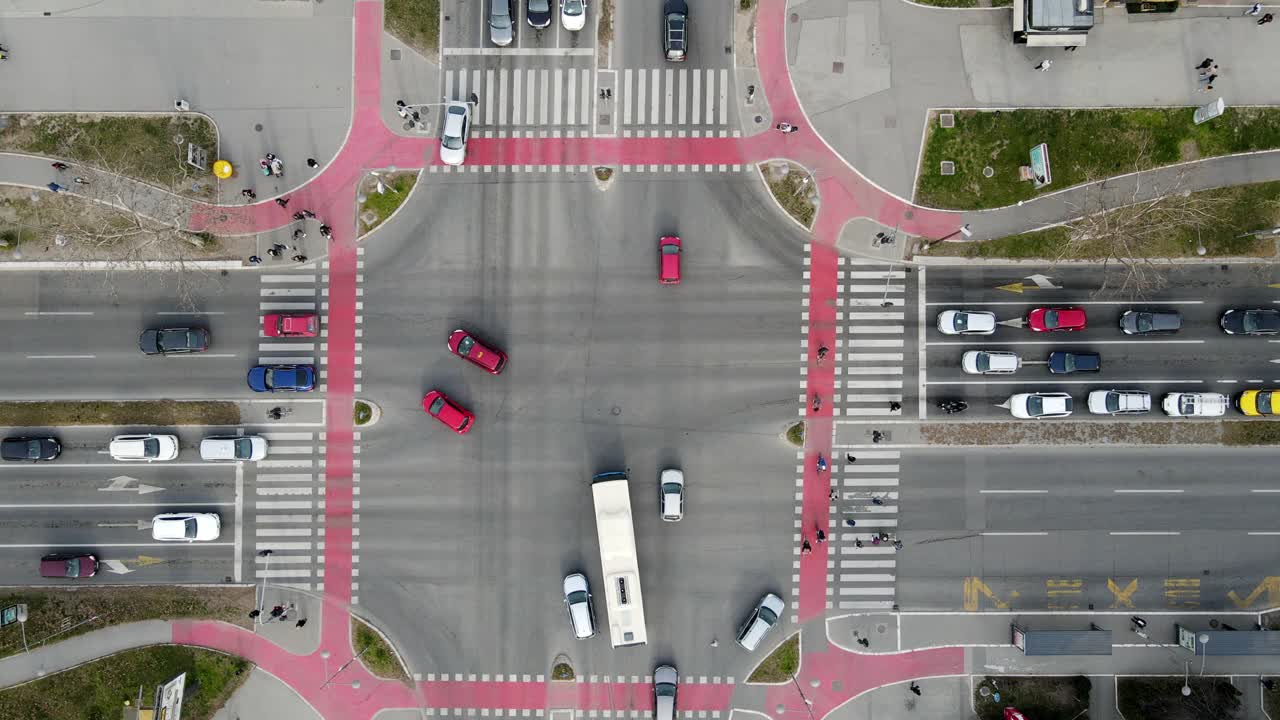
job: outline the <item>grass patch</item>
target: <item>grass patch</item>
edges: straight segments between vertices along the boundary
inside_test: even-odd
[[[1167,677],[1120,678],[1118,683],[1117,694],[1119,710],[1127,720],[1202,720],[1207,717],[1225,720],[1238,716],[1241,708],[1241,691],[1224,678],[1191,677],[1187,680],[1192,692],[1187,697],[1182,696],[1183,678]],[[1037,717],[1028,713],[1027,717]]]
[[[1272,257],[1275,253],[1275,242],[1269,235],[1260,239],[1252,233],[1268,230],[1280,223],[1280,182],[1263,183],[1202,191],[1194,194],[1224,201],[1221,220],[1199,232],[1192,229],[1178,229],[1169,233],[1165,241],[1156,248],[1158,257],[1194,257],[1198,243],[1203,243],[1209,257],[1230,256]],[[957,256],[975,258],[1057,258],[1061,247],[1067,242],[1068,230],[1062,226],[981,242],[945,242],[933,244],[927,254],[931,256]],[[1080,251],[1063,259],[1097,260],[1108,256],[1103,243],[1081,245]]]
[[[597,180],[602,182],[606,182],[610,180],[614,171],[611,167],[599,166],[594,169],[594,173]]]
[[[755,0],[739,0],[739,10],[750,10],[755,4]]]
[[[609,45],[612,41],[614,36],[613,25],[613,15],[614,11],[613,0],[600,0],[599,5],[599,14],[597,26],[597,43],[602,46]]]
[[[575,674],[571,666],[565,662],[559,662],[553,666],[551,674],[552,680],[563,681],[571,681],[575,679]]]
[[[1228,108],[1223,115],[1200,126],[1193,125],[1193,109],[1028,110],[991,112],[955,111],[955,128],[938,128],[936,117],[930,120],[915,201],[937,208],[978,209],[1004,206],[1039,195],[1030,182],[1019,181],[1019,167],[1029,164],[1028,152],[1036,145],[1048,142],[1053,181],[1044,191],[1055,191],[1090,180],[1115,176],[1136,170],[1139,163],[1153,167],[1199,158],[1280,147],[1280,111],[1268,108]],[[957,174],[943,177],[939,173],[940,161],[955,161]],[[982,177],[982,169],[988,165],[994,169],[993,178]]]
[[[1263,685],[1263,707],[1268,716],[1272,718],[1280,717],[1280,682],[1276,682],[1274,678],[1265,678],[1272,680],[1272,686],[1269,688]]]
[[[384,4],[384,28],[402,42],[428,57],[434,59],[438,47],[440,11],[439,0],[386,0]]]
[[[370,232],[391,216],[406,200],[416,183],[417,172],[406,172],[380,177],[387,191],[379,194],[376,189],[378,178],[373,178],[362,191],[367,198],[362,205],[362,213],[371,212],[376,216],[366,227],[365,233]]]
[[[70,401],[0,402],[0,426],[37,427],[93,425],[119,426],[238,425],[242,421],[238,403],[219,401],[189,401],[157,400],[116,402],[104,401]]]
[[[979,720],[1002,720],[1004,706],[1014,706],[1027,717],[1037,720],[1069,720],[1082,716],[1082,711],[1088,710],[1091,685],[1089,679],[1084,676],[1068,677],[1012,677],[986,678],[975,687],[973,701]],[[998,691],[1000,698],[999,703],[993,698]],[[984,697],[981,691],[985,688],[989,694]]]
[[[948,8],[970,8],[979,7],[979,0],[913,0],[924,5]]]
[[[1280,444],[1280,423],[1272,420],[1259,420],[1255,421],[1227,421],[1223,423],[1223,429],[1222,444],[1228,446],[1263,446]]]
[[[770,190],[774,197],[788,214],[806,228],[810,228],[816,212],[814,205],[809,199],[809,194],[812,189],[812,177],[796,164],[787,163],[788,170],[785,175],[781,175],[770,168],[773,163],[760,164],[760,169]]]
[[[774,683],[783,682],[794,676],[799,666],[799,632],[786,640],[757,666],[756,670],[749,676],[747,683]]]
[[[0,608],[22,603],[27,604],[29,618],[26,624],[26,639],[32,649],[47,642],[52,643],[108,626],[144,620],[161,619],[197,618],[219,620],[251,628],[247,615],[254,603],[254,587],[188,588],[172,586],[100,586],[69,589],[24,588],[0,595]],[[0,630],[0,657],[23,652],[21,629],[15,624]],[[136,569],[146,562],[126,559],[126,565]],[[31,559],[33,577],[38,556],[33,552]],[[0,717],[8,717],[1,711]]]
[[[381,678],[407,682],[408,677],[393,648],[371,626],[352,616],[352,635],[353,650],[371,673]]]
[[[120,717],[125,700],[136,702],[141,686],[145,705],[151,705],[157,685],[172,679],[183,672],[187,673],[182,711],[183,720],[208,720],[248,677],[252,664],[241,658],[203,649],[175,646],[154,646],[117,654],[32,683],[0,691],[0,716],[9,720],[113,720]]]
[[[367,403],[358,400],[354,402],[353,417],[353,423],[357,426],[361,426],[369,422],[373,414],[372,407]]]
[[[9,115],[10,125],[0,131],[0,150],[26,152],[91,166],[170,189],[181,194],[198,197],[211,197],[217,181],[210,171],[199,170],[186,163],[186,149],[188,141],[207,150],[211,161],[217,156],[217,137],[213,124],[201,114],[137,117],[81,114],[77,115]],[[176,135],[185,138],[181,146],[174,144]]]
[[[790,426],[786,431],[785,436],[788,442],[798,447],[802,447],[805,439],[805,425],[802,420]]]

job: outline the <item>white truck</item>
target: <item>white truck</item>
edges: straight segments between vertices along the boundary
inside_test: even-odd
[[[1220,393],[1204,392],[1198,393],[1169,393],[1162,399],[1162,408],[1167,415],[1174,417],[1217,417],[1225,414],[1229,402],[1228,397]]]

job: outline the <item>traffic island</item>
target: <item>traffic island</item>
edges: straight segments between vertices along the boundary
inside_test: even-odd
[[[807,230],[811,229],[818,201],[817,190],[811,175],[800,165],[784,161],[772,161],[757,165],[758,170],[778,205],[794,220]]]
[[[408,198],[416,184],[419,173],[415,172],[381,172],[368,176],[362,180],[357,197],[359,208],[358,216],[361,226],[361,237],[371,232],[394,215]]]
[[[1067,720],[1086,716],[1089,707],[1091,687],[1090,681],[1086,676],[1079,675],[1072,677],[985,677],[974,687],[973,706],[980,720],[1004,720],[1004,708],[1015,708],[1023,717],[1035,720]],[[1137,720],[1126,714],[1126,720]]]
[[[354,402],[353,417],[353,424],[357,427],[368,427],[376,424],[380,419],[382,412],[380,406],[370,401],[358,399]]]
[[[606,191],[611,187],[613,180],[614,168],[605,166],[596,166],[593,170],[593,174],[597,188],[601,191]]]
[[[767,657],[761,662],[747,679],[747,683],[780,683],[790,681],[795,675],[799,668],[800,633],[796,633],[782,643]]]
[[[18,401],[0,402],[0,426],[23,427],[101,426],[178,426],[187,425],[216,426],[241,424],[240,406],[236,402],[156,400],[115,402],[103,401]]]
[[[784,436],[787,442],[797,447],[803,447],[805,439],[805,423],[801,421],[792,425],[785,431]]]
[[[87,718],[120,718],[122,712],[137,708],[139,696],[150,707],[155,689],[182,674],[186,674],[181,710],[182,720],[209,720],[248,678],[253,665],[244,659],[209,650],[178,646],[162,645],[127,651],[28,683],[0,691],[0,718],[7,720],[83,720]]]
[[[571,681],[575,680],[576,676],[568,657],[562,654],[556,657],[552,665],[551,678],[554,681]]]
[[[1194,445],[1205,446],[1272,446],[1280,443],[1280,422],[1259,419],[1218,421],[1198,420],[1130,420],[1122,422],[1102,421],[1075,422],[1058,420],[1003,422],[967,422],[925,423],[920,426],[919,440],[927,445],[950,446],[1138,446]]]
[[[1227,677],[1120,677],[1117,682],[1117,706],[1124,720],[1203,720],[1207,718],[1227,719],[1241,717],[1241,692]],[[1245,683],[1256,682],[1254,676],[1242,678]],[[1029,713],[1026,717],[1038,717]]]
[[[106,586],[67,588],[23,588],[0,594],[0,617],[7,608],[25,604],[27,619],[21,628],[9,626],[0,631],[0,657],[7,657],[80,635],[114,625],[157,619],[206,619],[227,622],[249,629],[254,627],[247,614],[254,608],[255,593],[253,587],[191,587],[157,585],[153,586]],[[145,582],[146,567],[176,562],[135,553],[119,553],[112,557],[100,557],[100,573],[125,575],[137,572],[138,582]],[[33,567],[39,558],[37,552],[31,556]],[[0,718],[12,717],[0,711]]]
[[[353,616],[351,620],[352,644],[353,650],[369,672],[380,678],[408,683],[409,675],[403,663],[387,638],[372,626]]]

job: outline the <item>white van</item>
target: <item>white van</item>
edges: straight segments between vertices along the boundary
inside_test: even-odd
[[[206,438],[201,441],[200,448],[201,459],[208,461],[258,461],[266,457],[268,452],[268,445],[266,440],[259,436],[216,436]]]

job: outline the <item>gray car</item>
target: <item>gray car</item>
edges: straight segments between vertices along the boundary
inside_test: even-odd
[[[662,665],[654,669],[654,720],[672,720],[676,717],[678,674],[675,668],[669,665]]]
[[[1179,312],[1171,310],[1129,310],[1122,314],[1120,321],[1120,329],[1127,335],[1170,334],[1178,332],[1182,325],[1182,319]]]
[[[488,23],[490,30],[490,38],[492,43],[497,46],[504,47],[510,45],[514,39],[514,0],[491,0]]]

